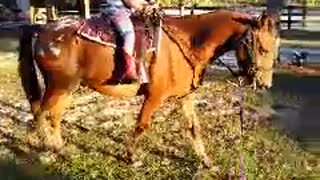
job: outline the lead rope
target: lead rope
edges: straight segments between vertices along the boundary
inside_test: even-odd
[[[244,129],[244,105],[245,97],[243,79],[239,78],[237,78],[238,82],[239,104],[239,112],[240,132],[240,176],[240,180],[246,180],[246,173],[245,156],[243,150],[244,152],[244,141],[243,137]],[[251,63],[255,63],[253,52],[255,52],[256,44],[256,40],[254,37],[253,32],[251,32],[252,44],[252,48],[250,51],[248,48],[247,53],[248,57],[251,61]],[[256,87],[256,81],[254,78],[253,86],[254,90]]]
[[[245,162],[245,158],[243,153],[242,150],[244,150],[243,134],[244,130],[244,104],[245,96],[243,88],[243,79],[239,77],[239,76],[232,68],[227,65],[219,58],[217,60],[230,71],[230,72],[237,80],[237,84],[232,84],[235,85],[237,88],[238,86],[239,102],[239,112],[238,112],[240,124],[240,180],[246,180],[246,175],[245,171],[246,169]],[[247,54],[252,57],[252,54]],[[231,178],[229,175],[229,180],[231,180]]]
[[[237,80],[237,84],[231,84],[238,88],[239,102],[239,112],[238,112],[240,124],[240,180],[246,180],[246,176],[245,169],[246,169],[245,162],[245,158],[243,153],[242,150],[244,150],[243,134],[244,130],[244,104],[245,96],[243,88],[243,80],[237,73],[232,70],[232,68],[225,64],[222,60],[218,58],[217,60],[228,69],[231,73]],[[231,180],[231,176],[229,176],[229,180]]]
[[[245,165],[245,160],[243,152],[244,148],[243,135],[244,129],[243,124],[244,126],[244,99],[245,97],[243,87],[243,83],[242,79],[238,78],[239,96],[240,97],[239,102],[239,111],[240,129],[240,165],[240,180],[246,180]]]

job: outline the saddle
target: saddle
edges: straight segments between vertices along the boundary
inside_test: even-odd
[[[114,47],[116,51],[115,56],[116,71],[114,71],[116,77],[122,76],[126,68],[131,68],[127,66],[123,66],[118,60],[120,59],[124,60],[124,55],[122,50],[123,39],[117,30],[112,22],[107,16],[102,15],[100,16],[94,16],[89,19],[84,20],[78,29],[77,34],[89,40],[93,41],[102,45]],[[136,62],[138,69],[141,84],[149,81],[148,73],[145,67],[145,63],[142,59],[147,51],[152,48],[153,36],[153,28],[145,23],[141,17],[136,16],[132,16],[131,19],[133,23],[135,32],[135,36],[134,53],[136,57]],[[114,81],[110,82],[118,84],[118,80]],[[130,83],[132,82],[126,82],[122,81],[121,83]]]
[[[115,27],[111,20],[109,20],[107,16],[100,15],[102,16],[92,16],[91,18],[84,20],[78,29],[77,34],[83,37],[100,44],[108,46],[117,47],[121,46],[122,41],[123,41],[119,33],[117,32]],[[152,44],[153,36],[152,27],[145,24],[142,19],[135,16],[131,17],[134,27],[136,39],[135,42],[135,52],[139,51],[142,49],[147,49],[151,48]]]

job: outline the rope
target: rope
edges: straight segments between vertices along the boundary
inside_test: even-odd
[[[232,75],[237,78],[239,75],[239,74],[234,71],[231,67],[227,65],[219,58],[217,58],[218,61],[229,70]]]
[[[242,151],[244,148],[243,136],[244,128],[244,98],[245,98],[244,94],[243,85],[243,81],[239,78],[238,78],[239,96],[240,96],[239,103],[239,111],[240,129],[240,137],[241,149]],[[245,165],[245,158],[243,152],[241,151],[240,156],[240,180],[246,180]]]
[[[238,87],[239,103],[239,112],[238,112],[240,124],[240,143],[241,149],[244,149],[243,137],[244,127],[244,104],[245,96],[243,86],[243,81],[236,72],[235,72],[219,58],[217,60],[230,71],[231,74],[237,79],[237,83],[236,86]],[[246,180],[245,165],[245,159],[244,155],[241,151],[240,155],[240,180]]]

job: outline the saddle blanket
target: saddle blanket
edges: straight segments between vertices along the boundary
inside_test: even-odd
[[[88,39],[104,45],[111,46],[116,46],[116,41],[115,36],[116,38],[115,29],[113,28],[109,28],[112,27],[111,21],[106,19],[101,16],[94,16],[89,19],[85,20],[77,31],[77,35],[78,34]]]

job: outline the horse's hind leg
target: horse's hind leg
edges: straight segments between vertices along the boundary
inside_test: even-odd
[[[204,163],[207,167],[210,167],[211,165],[211,161],[207,154],[206,155],[205,149],[200,132],[201,132],[201,128],[196,115],[194,111],[194,103],[193,105],[194,99],[194,94],[190,94],[183,98],[182,101],[183,111],[186,119],[188,123],[188,128],[189,136],[192,141],[194,148],[196,152],[202,159]]]
[[[148,129],[151,123],[151,117],[153,113],[157,110],[166,98],[166,96],[158,94],[159,95],[147,95],[144,101],[144,103],[139,115],[137,125],[133,133],[132,138],[128,143],[127,148],[128,157],[130,161],[132,161],[132,157],[135,151],[136,147],[138,141],[140,136]]]
[[[38,113],[37,118],[37,131],[39,132],[40,136],[43,140],[44,145],[51,148],[56,149],[60,149],[63,145],[63,141],[61,135],[61,130],[60,123],[62,118],[63,112],[70,100],[69,91],[65,89],[61,90],[48,88],[45,93],[44,96],[43,100],[41,104],[41,111]]]

